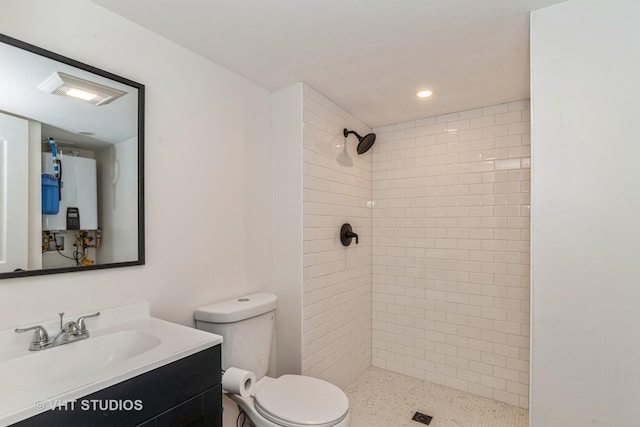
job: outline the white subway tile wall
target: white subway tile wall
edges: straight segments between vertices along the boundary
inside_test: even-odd
[[[357,139],[350,135],[347,141],[347,151],[353,163],[350,167],[336,161],[343,149],[342,128],[354,130],[363,135],[371,131],[367,126],[312,88],[305,84],[303,99],[303,175],[303,240],[304,273],[303,294],[303,374],[321,378],[344,388],[371,366],[371,285],[372,281],[371,228],[371,152],[360,156],[356,152]],[[340,226],[348,221],[359,236],[359,244],[352,243],[348,248],[341,245],[339,237]]]
[[[372,159],[373,200],[372,257],[373,262],[372,365],[522,407],[528,408],[529,361],[530,110],[529,99],[392,125],[374,129],[378,136]]]

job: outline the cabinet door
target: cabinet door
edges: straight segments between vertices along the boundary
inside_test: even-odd
[[[28,149],[29,128],[26,120],[0,113],[0,272],[9,272],[19,269],[28,269],[28,174],[29,170]]]
[[[177,406],[153,419],[142,424],[137,427],[222,427],[222,392],[221,385],[217,386]]]

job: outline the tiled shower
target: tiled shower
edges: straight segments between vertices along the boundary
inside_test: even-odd
[[[303,374],[319,377],[345,388],[371,365],[371,274],[372,270],[371,243],[371,156],[358,156],[352,139],[347,143],[348,153],[354,164],[349,168],[336,161],[345,139],[340,135],[344,126],[364,134],[367,126],[306,84],[303,91],[303,162],[303,240],[303,265],[304,269],[303,296]],[[349,222],[359,237],[359,244],[352,243],[347,249],[341,245],[338,237],[341,224]]]
[[[530,118],[529,101],[517,101],[377,128],[379,141],[372,154],[373,214],[373,365],[522,407],[528,406],[529,352],[529,296]]]
[[[344,140],[340,133],[344,127],[366,134],[370,128],[315,90],[305,84],[303,97],[304,185],[303,205],[304,271],[303,298],[303,373],[323,378],[345,387],[371,365],[526,408],[528,404],[529,362],[529,289],[530,125],[529,100],[522,100],[375,128],[377,139],[372,151],[358,157],[355,137],[347,138],[347,149],[352,165],[337,162]],[[342,223],[349,222],[360,236],[360,244],[343,247],[337,237]]]

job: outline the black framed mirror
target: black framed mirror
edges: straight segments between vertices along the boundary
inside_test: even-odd
[[[145,264],[144,225],[144,104],[145,88],[142,84],[4,35],[0,34],[0,167],[0,279],[138,265]]]

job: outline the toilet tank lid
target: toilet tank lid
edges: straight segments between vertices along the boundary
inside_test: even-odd
[[[276,309],[277,305],[277,296],[267,293],[255,293],[249,295],[228,300],[198,308],[195,312],[195,319],[201,321],[213,323],[230,323],[246,319],[260,315]]]

